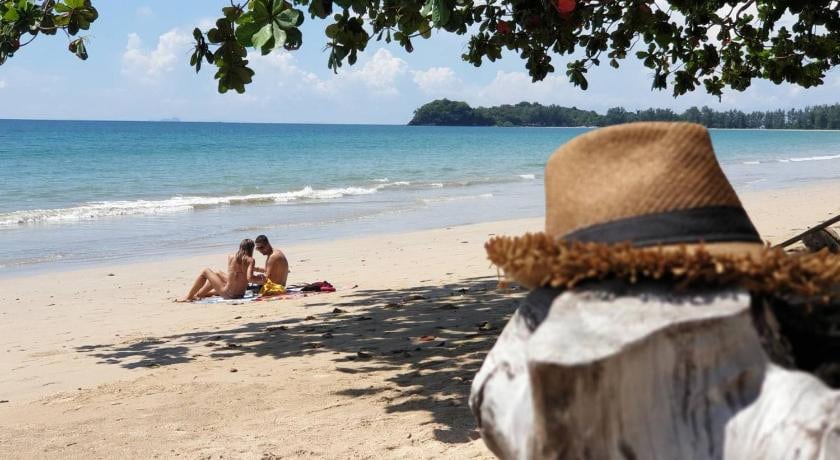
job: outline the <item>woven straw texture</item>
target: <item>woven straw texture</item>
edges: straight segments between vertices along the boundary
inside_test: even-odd
[[[668,251],[663,248],[635,248],[628,244],[607,244],[558,241],[543,233],[511,237],[494,237],[485,244],[489,259],[503,271],[506,277],[531,288],[542,286],[572,288],[584,282],[611,279],[620,279],[632,283],[642,280],[655,280],[673,283],[675,288],[701,286],[723,286],[736,285],[757,293],[779,295],[797,295],[823,302],[838,298],[840,277],[840,257],[825,250],[812,254],[790,255],[780,249],[762,248],[756,253],[712,254],[703,245],[671,247]]]
[[[547,163],[545,174],[546,202],[546,233],[556,238],[586,227],[630,217],[662,212],[711,206],[728,206],[741,207],[741,203],[717,162],[707,130],[700,125],[689,123],[644,122],[602,128],[577,137],[558,149]]]

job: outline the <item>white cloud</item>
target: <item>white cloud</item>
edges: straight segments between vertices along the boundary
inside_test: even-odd
[[[522,71],[497,71],[493,79],[487,83],[479,84],[459,77],[451,67],[432,67],[425,70],[412,70],[413,81],[424,94],[435,97],[447,97],[466,101],[474,106],[490,106],[504,104],[515,104],[523,101],[544,103],[543,104],[559,103],[571,105],[580,103],[580,99],[586,97],[586,93],[567,82],[564,77],[557,75],[550,75],[542,81],[533,82],[531,77]]]
[[[148,5],[144,5],[137,8],[135,13],[137,17],[142,18],[150,18],[154,16],[154,13],[152,9]]]
[[[412,71],[413,80],[424,93],[429,94],[447,94],[457,90],[461,85],[461,81],[457,78],[453,69],[446,67],[432,67],[424,71]]]
[[[126,48],[122,57],[122,73],[145,83],[151,83],[156,81],[173,69],[175,65],[185,64],[186,52],[191,41],[190,36],[178,29],[172,29],[159,37],[157,47],[151,50],[143,50],[141,38],[135,33],[129,34]]]
[[[311,89],[318,93],[332,93],[336,89],[333,82],[320,79],[317,75],[299,67],[293,54],[287,51],[279,50],[263,57],[256,53],[249,57],[250,64],[256,71],[256,79],[265,78],[276,82],[276,86],[301,90]]]
[[[7,84],[4,80],[0,80],[0,89],[2,89],[6,88]]]
[[[387,95],[394,95],[398,93],[395,85],[398,78],[406,73],[408,69],[408,65],[403,59],[396,57],[388,50],[384,48],[380,48],[359,68],[355,68],[346,74],[348,79],[360,81],[367,87],[377,93]]]
[[[276,86],[304,91],[323,96],[334,96],[351,92],[358,94],[360,89],[366,89],[368,95],[381,96],[390,96],[398,94],[397,85],[399,78],[408,72],[408,66],[405,61],[392,55],[390,51],[380,48],[369,58],[354,66],[344,66],[337,75],[330,74],[330,77],[322,78],[314,73],[300,67],[293,53],[281,50],[276,51],[266,56],[253,55],[248,57],[256,73],[255,81],[274,81]]]
[[[482,105],[513,104],[523,101],[547,103],[570,99],[568,98],[581,90],[575,89],[562,77],[550,75],[540,82],[533,82],[530,76],[523,72],[512,72],[498,71],[494,79],[486,85],[478,88],[474,91],[477,99],[482,101]]]

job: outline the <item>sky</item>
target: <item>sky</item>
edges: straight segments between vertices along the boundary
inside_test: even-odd
[[[244,95],[218,93],[211,65],[198,74],[188,64],[194,26],[207,30],[228,2],[224,0],[101,0],[94,2],[101,15],[90,31],[89,59],[83,62],[68,52],[64,36],[40,37],[0,67],[0,118],[111,120],[156,120],[174,118],[189,121],[404,124],[410,120],[416,107],[440,97],[463,101],[477,107],[528,101],[603,111],[619,105],[632,110],[653,107],[671,108],[679,112],[689,107],[707,105],[715,109],[764,110],[840,102],[840,71],[830,71],[823,86],[807,90],[793,85],[757,81],[745,92],[728,91],[721,101],[700,91],[674,99],[668,91],[651,91],[651,72],[630,56],[617,70],[605,65],[590,70],[588,91],[569,84],[564,73],[567,57],[555,56],[553,62],[558,71],[541,82],[532,83],[522,60],[510,52],[501,60],[477,68],[460,60],[469,37],[437,32],[430,40],[417,40],[414,53],[407,53],[396,44],[371,41],[355,66],[344,66],[337,75],[327,68],[325,22],[307,17],[303,26],[304,44],[297,52],[276,51],[265,57],[250,52],[256,76]]]

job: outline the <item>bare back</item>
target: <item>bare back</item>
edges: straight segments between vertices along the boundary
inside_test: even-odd
[[[228,257],[228,271],[227,284],[225,288],[226,294],[232,296],[236,296],[244,294],[248,285],[248,281],[252,275],[255,262],[253,258],[247,256],[243,257],[241,262],[238,262],[234,254]]]
[[[266,263],[265,275],[268,279],[277,284],[284,286],[286,286],[289,270],[289,265],[285,255],[280,249],[273,249],[272,254],[267,258]]]

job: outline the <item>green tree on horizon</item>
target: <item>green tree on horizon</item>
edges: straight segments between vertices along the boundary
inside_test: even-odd
[[[486,117],[474,110],[465,102],[451,101],[447,99],[439,99],[431,102],[416,110],[413,118],[408,125],[429,125],[452,126],[489,126],[494,124],[494,120]]]
[[[305,15],[325,21],[329,68],[337,71],[345,63],[353,65],[372,39],[394,42],[411,53],[418,38],[430,38],[433,30],[470,36],[468,48],[461,58],[476,66],[502,58],[503,49],[518,54],[535,82],[555,71],[554,56],[568,56],[565,73],[572,83],[586,90],[588,70],[605,62],[616,68],[630,55],[634,55],[653,71],[652,89],[664,89],[670,86],[675,97],[702,87],[707,93],[720,96],[725,88],[742,92],[757,78],[779,83],[786,82],[805,87],[821,85],[827,71],[840,63],[840,2],[836,0],[794,1],[766,0],[731,1],[641,0],[608,1],[586,0],[499,1],[457,0],[245,0],[222,7],[222,15],[210,30],[194,29],[195,48],[189,62],[200,72],[203,62],[215,66],[219,92],[232,90],[242,93],[255,75],[247,59],[249,50],[267,54],[278,48],[296,50],[304,43],[300,27]],[[83,60],[88,56],[88,38],[77,34],[88,29],[100,16],[90,0],[0,0],[0,65],[40,35],[55,35],[62,30],[70,40],[68,49]]]
[[[409,125],[488,126],[593,127],[641,121],[684,121],[698,123],[710,128],[745,129],[840,129],[840,104],[811,106],[801,109],[744,112],[739,110],[716,111],[706,106],[701,108],[691,107],[679,114],[670,109],[652,108],[643,110],[629,111],[621,107],[610,108],[602,115],[597,112],[554,105],[545,106],[537,103],[523,102],[513,105],[508,104],[492,107],[471,107],[465,102],[442,99],[425,104],[417,109]]]

